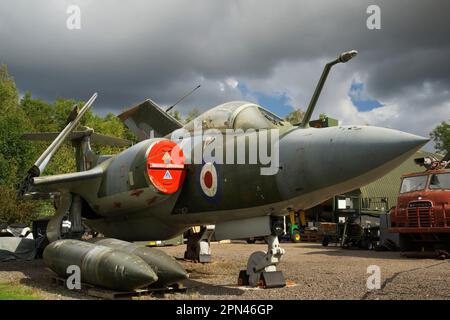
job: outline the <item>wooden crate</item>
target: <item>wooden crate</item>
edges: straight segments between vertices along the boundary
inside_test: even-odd
[[[301,236],[301,241],[304,242],[320,242],[323,240],[323,236],[319,234],[316,230],[305,230],[305,231]]]

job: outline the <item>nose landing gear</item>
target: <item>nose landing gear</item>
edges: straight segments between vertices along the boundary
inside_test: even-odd
[[[287,284],[281,271],[276,271],[276,265],[280,262],[281,258],[285,253],[285,250],[280,247],[277,235],[270,235],[265,237],[265,239],[268,245],[268,251],[266,252],[258,251],[251,254],[247,264],[247,269],[240,272],[238,282],[241,285],[248,285],[252,287],[274,288],[283,287]]]

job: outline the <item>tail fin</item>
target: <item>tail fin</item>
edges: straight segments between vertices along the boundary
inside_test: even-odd
[[[136,135],[139,141],[145,140],[155,136],[164,136],[177,129],[182,127],[182,124],[159,107],[156,103],[149,99],[118,115],[118,118],[122,120],[127,127]]]

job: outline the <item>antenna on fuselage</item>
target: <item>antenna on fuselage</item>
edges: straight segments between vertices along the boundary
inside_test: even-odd
[[[175,106],[180,102],[190,95],[199,88],[202,86],[200,85],[199,85],[192,90],[183,96],[175,103],[171,106],[164,111],[167,112],[168,112]]]

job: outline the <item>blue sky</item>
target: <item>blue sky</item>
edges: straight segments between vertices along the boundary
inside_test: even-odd
[[[246,99],[254,101],[270,110],[280,116],[283,117],[293,110],[293,106],[290,104],[290,100],[285,92],[279,92],[272,94],[268,94],[257,91],[252,91],[244,84],[240,82],[237,87]],[[353,104],[359,112],[367,112],[379,107],[383,107],[383,104],[377,100],[372,98],[367,95],[364,89],[364,83],[354,81],[349,89],[348,94]]]
[[[290,99],[285,92],[276,93],[271,95],[256,91],[251,91],[244,83],[239,83],[237,87],[246,99],[255,101],[260,105],[268,109],[274,113],[279,116],[284,117],[292,111],[293,111],[293,107],[290,103]]]
[[[353,104],[358,110],[360,112],[365,112],[370,111],[376,108],[383,106],[380,102],[366,95],[364,88],[364,83],[358,82],[353,82],[348,93],[349,96]]]

